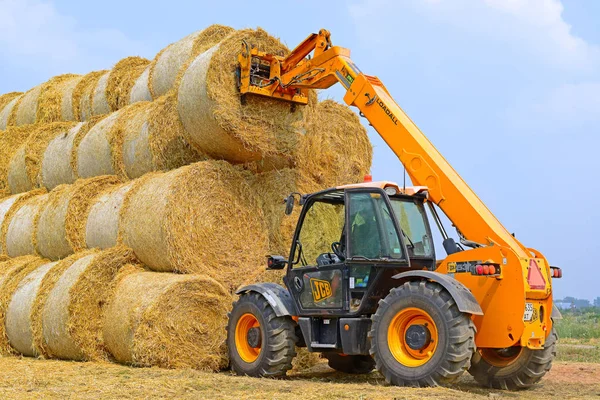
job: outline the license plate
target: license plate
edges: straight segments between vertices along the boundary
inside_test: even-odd
[[[526,321],[531,321],[533,317],[534,310],[533,303],[526,303],[524,315],[523,320]]]

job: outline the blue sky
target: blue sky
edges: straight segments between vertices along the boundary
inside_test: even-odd
[[[553,265],[562,266],[566,276],[555,284],[556,297],[570,295],[591,299],[600,295],[600,266],[596,265],[598,242],[600,179],[600,24],[600,2],[592,0],[405,0],[298,1],[278,2],[244,1],[211,2],[193,1],[142,1],[0,0],[0,93],[16,90],[23,91],[59,73],[81,73],[108,68],[123,57],[137,54],[151,59],[160,49],[190,33],[217,22],[239,28],[261,26],[292,47],[311,33],[323,27],[332,31],[334,44],[350,48],[355,62],[365,73],[379,76],[393,96],[510,231],[526,245],[541,250]],[[376,149],[372,173],[376,179],[402,180],[402,166],[374,131],[369,132]],[[341,100],[343,92],[338,86],[319,95]]]

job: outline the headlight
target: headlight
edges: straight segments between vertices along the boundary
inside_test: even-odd
[[[389,186],[384,189],[385,193],[389,196],[393,196],[398,194],[398,190],[394,187]]]

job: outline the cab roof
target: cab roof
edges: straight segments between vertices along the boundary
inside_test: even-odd
[[[388,187],[394,187],[398,193],[408,195],[413,195],[425,192],[429,189],[426,186],[400,187],[397,183],[389,181],[377,181],[373,182],[367,182],[337,186],[336,189],[342,190],[346,189],[367,188],[375,188],[384,189]]]

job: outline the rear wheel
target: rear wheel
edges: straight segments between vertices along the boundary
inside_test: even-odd
[[[371,372],[375,367],[375,362],[371,356],[367,355],[345,355],[337,353],[323,353],[323,357],[327,358],[329,367],[337,371],[352,374],[366,374]]]
[[[297,339],[295,332],[295,324],[291,317],[277,317],[269,303],[259,293],[251,292],[241,295],[239,300],[234,303],[229,319],[227,341],[231,366],[238,375],[245,375],[257,377],[275,377],[284,376],[288,370],[292,368],[292,361],[296,354],[295,347]]]
[[[372,318],[373,322],[370,333],[371,341],[371,352],[376,362],[376,367],[390,384],[406,386],[434,386],[454,381],[468,369],[475,347],[474,341],[475,327],[468,314],[460,312],[453,298],[442,286],[436,283],[421,281],[412,281],[391,290],[387,297],[380,301],[378,309]]]
[[[556,343],[559,337],[553,328],[542,350],[532,350],[525,347],[517,346],[504,349],[494,349],[488,348],[480,349],[474,354],[469,372],[480,384],[497,389],[514,390],[529,388],[536,383],[550,370],[553,360],[556,355]]]

